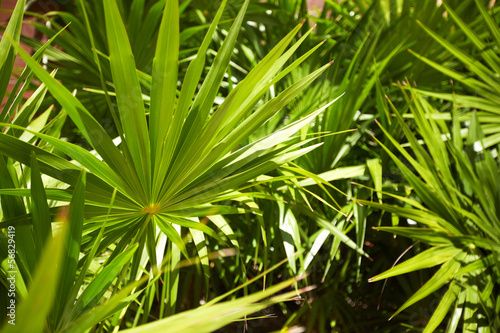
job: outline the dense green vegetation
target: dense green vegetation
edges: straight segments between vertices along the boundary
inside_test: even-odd
[[[0,323],[3,332],[288,332],[500,332],[500,35],[500,9],[493,0],[326,0],[323,9],[308,13],[306,0],[221,0],[92,0],[60,1],[57,12],[31,13],[32,1],[19,0],[0,43],[0,94],[5,102],[0,117],[0,281]],[[49,41],[20,34],[24,18],[37,17],[31,24]],[[28,64],[20,71],[13,68],[16,55]],[[21,42],[35,50],[31,56],[19,46]],[[16,85],[8,90],[11,75],[16,76]]]

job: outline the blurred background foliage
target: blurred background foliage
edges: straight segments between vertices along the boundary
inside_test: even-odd
[[[220,238],[209,238],[179,227],[189,257],[198,258],[176,270],[169,268],[138,289],[132,272],[144,260],[118,238],[108,242],[86,216],[77,216],[81,221],[81,239],[75,253],[80,262],[65,279],[73,281],[91,296],[88,304],[98,304],[109,313],[97,319],[84,311],[72,315],[56,309],[46,324],[47,332],[78,327],[104,332],[122,329],[147,329],[147,324],[180,312],[198,310],[225,293],[243,286],[229,297],[228,309],[242,297],[283,284],[281,293],[297,290],[297,297],[266,299],[267,304],[240,313],[240,322],[228,319],[212,329],[222,332],[406,332],[500,332],[500,176],[498,156],[500,138],[500,8],[493,0],[325,0],[321,8],[308,6],[307,0],[228,1],[220,19],[216,17],[222,1],[180,0],[178,10],[179,39],[177,98],[191,62],[198,57],[206,34],[209,40],[197,90],[205,82],[243,5],[248,6],[210,113],[218,109],[251,71],[297,26],[304,22],[293,43],[313,29],[286,60],[285,66],[304,61],[286,76],[271,85],[245,115],[251,114],[327,63],[334,61],[315,81],[240,142],[231,152],[264,138],[306,117],[332,100],[339,99],[295,134],[294,141],[321,146],[235,187],[239,196],[215,201],[228,210],[196,216]],[[36,1],[27,2],[24,17],[35,17],[36,37],[19,34],[17,39],[33,49],[32,56],[68,90],[73,94],[114,140],[121,132],[113,117],[118,103],[106,28],[106,12],[102,1]],[[25,127],[91,150],[92,145],[63,109],[58,98],[37,81],[28,67],[20,76],[2,111],[3,133],[67,159],[61,147],[21,129]],[[5,157],[0,164],[3,221],[0,226],[35,224],[35,216],[27,222],[22,217],[42,207],[46,220],[57,226],[61,198],[50,194],[51,189],[68,186],[37,172],[36,155],[29,166],[4,152]],[[116,0],[134,59],[146,114],[150,112],[154,75],[153,63],[166,0]],[[168,261],[180,262],[180,252],[167,237],[157,237],[154,246]],[[85,173],[76,168],[69,206],[84,205],[74,193],[85,190]],[[31,284],[37,264],[27,257],[18,293],[27,298],[26,285]],[[11,74],[12,48],[4,35],[2,79]],[[194,313],[186,312],[179,330],[185,330]],[[0,253],[6,259],[6,239],[2,235]],[[152,260],[141,269],[152,273],[156,267]],[[220,20],[212,35],[207,35],[212,21]],[[199,313],[207,323],[212,315],[208,311]],[[38,241],[35,248],[40,254],[46,241]],[[83,302],[73,287],[73,302]],[[36,91],[29,99],[23,98],[24,91]],[[33,228],[32,237],[43,231]],[[284,149],[285,141],[273,149]],[[130,271],[116,269],[125,264]],[[300,281],[288,280],[304,274]],[[6,287],[5,269],[1,279]],[[99,280],[100,288],[90,282]],[[100,279],[104,271],[111,275]]]

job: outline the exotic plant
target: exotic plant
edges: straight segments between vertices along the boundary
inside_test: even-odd
[[[58,34],[60,36],[46,47],[44,66],[58,70],[58,78],[69,90],[86,88],[90,89],[102,89],[112,87],[112,74],[108,61],[96,63],[95,55],[104,56],[108,53],[108,45],[106,31],[106,21],[104,13],[104,6],[102,1],[91,0],[83,2],[79,1],[62,4],[54,4],[56,10],[41,14],[32,12],[27,13],[38,19],[30,22],[38,32],[50,38]],[[123,21],[143,89],[149,91],[151,83],[151,70],[165,1],[128,1],[118,0],[117,4]],[[192,25],[179,31],[179,43],[181,47],[179,53],[179,61],[187,62],[185,58],[196,54],[196,49],[192,45],[202,41],[198,38],[192,38],[194,33],[203,37],[202,32],[209,28],[210,24],[199,26]],[[101,95],[80,91],[81,102],[91,111],[97,111],[96,117],[105,117],[106,101]],[[43,45],[41,41],[36,38],[21,35],[21,41],[35,49]],[[186,9],[191,1],[181,1],[178,13],[181,26],[185,25]],[[191,46],[185,46],[189,42]]]
[[[428,95],[453,101],[465,110],[486,107],[485,111],[478,114],[480,122],[490,122],[482,128],[488,136],[483,143],[488,147],[496,144],[498,127],[494,112],[498,112],[498,79],[495,70],[498,59],[494,41],[498,29],[494,23],[495,10],[488,15],[484,5],[478,1],[479,11],[473,5],[473,1],[450,2],[454,6],[437,6],[435,1],[373,1],[367,11],[354,10],[352,19],[345,11],[346,7],[327,1],[326,6],[344,14],[331,15],[340,23],[345,18],[356,24],[351,35],[341,34],[347,41],[331,48],[331,53],[343,49],[335,56],[336,64],[329,69],[321,83],[317,82],[292,107],[292,113],[286,115],[293,120],[293,113],[308,108],[318,100],[318,96],[331,96],[334,91],[345,91],[346,95],[314,123],[313,132],[328,130],[335,132],[357,127],[357,132],[325,137],[322,147],[302,157],[298,162],[301,166],[333,184],[363,202],[383,188],[390,189],[405,185],[398,184],[387,153],[367,144],[370,136],[365,134],[377,116],[389,135],[379,139],[391,148],[393,141],[400,142],[402,130],[387,106],[386,94],[404,108],[407,101],[393,93],[396,86],[389,87],[390,83],[407,76],[416,80],[420,87],[439,86],[452,72],[454,80],[463,82],[484,98],[434,92]],[[371,288],[357,280],[372,277],[385,258],[377,258],[374,264],[362,260],[362,253],[358,251],[356,260],[352,259],[354,252],[342,252],[336,238],[330,241],[328,228],[311,230],[310,223],[304,223],[297,234],[310,236],[304,237],[303,246],[313,249],[310,254],[329,250],[328,260],[313,259],[313,267],[320,267],[326,272],[320,275],[325,284],[320,288],[329,292],[318,292],[310,306],[314,313],[309,322],[317,322],[318,318],[338,318],[337,325],[341,331],[376,329],[396,326],[397,322],[413,324],[419,320],[409,311],[397,316],[390,324],[384,322],[387,311],[382,315],[362,311],[361,306],[376,307],[377,291],[369,294],[365,290],[377,290],[382,296],[382,283]],[[326,220],[357,241],[358,247],[362,248],[366,239],[373,246],[374,238],[366,229],[386,222],[391,214],[383,214],[382,195],[378,194],[379,205],[342,207],[342,211],[348,213],[353,223],[322,205],[315,206],[311,199],[316,215],[326,214]],[[409,277],[398,277],[400,298],[411,294],[411,288],[420,285],[414,274]],[[352,289],[365,291],[356,310],[342,312],[342,306],[334,302],[343,302],[342,295],[353,304],[357,302],[355,293],[341,291]],[[429,62],[442,73],[432,70],[404,50],[410,47],[440,63]],[[375,189],[372,193],[350,186],[351,177],[368,178]],[[348,275],[329,268],[336,258],[342,258],[343,268],[349,260],[353,272],[357,267],[357,274]],[[469,38],[477,48],[474,58],[457,49],[457,45],[470,48],[470,41],[461,42],[464,36]],[[476,33],[466,30],[463,21],[457,22],[457,13],[469,16]],[[380,257],[381,251],[389,252],[390,246],[384,244],[365,250],[372,256]],[[422,21],[436,31],[430,39],[426,31],[417,29]],[[329,29],[328,20],[318,19],[318,32]],[[302,213],[299,204],[293,206],[294,218],[288,221],[302,221],[297,213]],[[330,201],[321,189],[308,187],[315,194],[321,196],[323,201]],[[325,279],[329,271],[346,279],[341,285],[339,279]],[[460,114],[460,120],[471,121],[471,112]],[[355,53],[350,62],[345,64],[342,56],[349,58],[349,52]],[[471,68],[471,74],[456,73],[464,68]],[[393,212],[392,224],[398,225],[398,215]],[[395,198],[383,197],[386,204],[394,202]],[[316,183],[309,179],[298,183],[302,185]],[[333,197],[343,199],[334,190],[330,190]],[[302,211],[306,212],[309,204],[306,199]],[[408,240],[400,238],[396,242],[401,245]],[[349,168],[338,167],[353,164],[360,164]],[[374,320],[355,321],[355,317]],[[388,296],[382,297],[383,302],[387,304]],[[337,178],[349,178],[344,183]],[[423,280],[426,273],[418,272]],[[455,61],[454,56],[467,66]],[[332,79],[332,73],[336,74],[337,80]],[[486,25],[489,33],[483,33]],[[380,312],[390,310],[382,307]],[[447,14],[451,19],[442,19]],[[339,87],[334,84],[340,79]],[[328,288],[329,283],[337,286]]]
[[[451,102],[460,110],[460,120],[470,122],[474,111],[485,135],[484,143],[487,148],[494,147],[500,143],[499,125],[500,103],[500,80],[498,76],[500,71],[500,29],[497,24],[498,18],[498,11],[490,11],[481,1],[475,0],[475,6],[480,13],[468,24],[457,11],[445,1],[443,4],[449,16],[449,21],[455,23],[457,30],[465,36],[464,46],[455,44],[425,25],[419,22],[423,30],[434,39],[455,59],[464,65],[464,70],[456,69],[445,63],[435,61],[416,51],[411,52],[424,63],[448,76],[455,82],[454,90],[461,90],[452,92],[442,91],[430,91],[422,89],[416,91],[425,95]],[[451,120],[451,112],[443,112],[443,116]],[[474,47],[469,50],[471,43]]]
[[[404,207],[366,201],[362,202],[410,220],[416,227],[381,227],[377,229],[413,239],[427,245],[422,252],[387,271],[372,278],[371,281],[377,281],[413,271],[437,267],[433,276],[409,299],[400,308],[395,315],[427,297],[436,297],[440,302],[430,318],[421,318],[418,311],[409,319],[413,324],[425,322],[424,332],[434,332],[445,320],[448,332],[465,331],[476,331],[493,332],[499,330],[498,308],[499,304],[498,291],[500,281],[499,262],[500,221],[498,207],[494,203],[499,201],[500,175],[498,162],[491,151],[484,148],[484,138],[476,117],[473,116],[466,144],[462,142],[459,119],[455,109],[451,130],[438,113],[422,96],[414,95],[408,101],[416,126],[415,134],[395,109],[394,113],[408,140],[409,151],[382,128],[395,150],[383,147],[399,168],[418,198],[404,197],[389,192],[383,193],[403,201]],[[406,164],[396,156],[395,151],[404,157]]]
[[[412,96],[406,99],[411,111],[409,118],[414,119],[417,129],[414,134],[399,116],[397,123],[404,131],[411,154],[406,151],[391,135],[387,135],[387,147],[395,146],[400,158],[404,157],[408,164],[403,163],[384,146],[417,196],[412,199],[400,199],[413,209],[370,203],[373,207],[382,209],[420,223],[419,228],[380,228],[419,241],[423,252],[388,271],[373,278],[377,280],[430,267],[439,267],[425,285],[410,298],[397,313],[416,303],[432,297],[440,303],[430,317],[424,317],[417,310],[409,318],[414,323],[426,323],[425,332],[433,332],[447,322],[447,332],[464,331],[497,331],[499,326],[498,308],[499,300],[497,294],[499,280],[498,245],[499,215],[496,203],[499,199],[498,131],[499,91],[498,68],[500,61],[498,50],[499,41],[498,12],[494,7],[489,9],[482,1],[475,1],[472,9],[478,11],[477,15],[469,16],[462,10],[473,1],[454,6],[445,1],[443,5],[448,19],[456,28],[452,38],[418,21],[425,32],[440,45],[453,61],[447,62],[422,54],[420,50],[410,51],[419,59],[434,69],[451,78],[452,85],[446,84],[438,91],[412,88],[407,83],[404,87]],[[427,96],[433,99],[426,100],[421,96]],[[446,123],[451,120],[452,128]],[[393,108],[394,114],[400,114]]]
[[[232,241],[232,230],[223,220],[213,216],[246,212],[252,209],[217,203],[228,200],[239,201],[264,194],[239,190],[248,182],[314,149],[318,144],[301,148],[313,139],[301,140],[293,135],[331,104],[327,104],[320,109],[254,142],[243,144],[253,132],[300,93],[327,68],[328,64],[299,80],[273,99],[260,101],[266,91],[303,62],[321,43],[281,70],[310,32],[306,32],[287,50],[302,25],[296,27],[227,95],[219,106],[214,103],[231,58],[236,39],[250,1],[245,1],[204,79],[200,82],[205,67],[206,53],[227,1],[223,1],[195,57],[190,63],[181,86],[178,86],[179,26],[179,6],[176,0],[165,2],[152,67],[150,98],[143,97],[140,82],[125,27],[116,1],[103,2],[109,57],[102,61],[94,44],[92,50],[98,69],[103,61],[109,61],[114,90],[108,97],[109,109],[119,136],[113,139],[77,98],[43,68],[18,45],[17,38],[7,37],[33,72],[58,102],[94,150],[90,151],[52,135],[23,127],[24,123],[3,125],[14,131],[27,133],[39,139],[39,147],[7,133],[0,134],[0,152],[11,159],[66,184],[66,188],[46,188],[45,197],[56,202],[49,210],[52,217],[67,202],[78,202],[78,208],[70,208],[71,237],[67,245],[66,271],[59,294],[65,295],[55,303],[49,326],[52,330],[72,330],[74,321],[98,302],[118,275],[121,286],[139,278],[149,271],[156,277],[163,273],[164,284],[155,280],[144,292],[149,305],[143,316],[147,322],[153,297],[159,290],[169,298],[157,309],[158,317],[162,318],[176,311],[181,253],[189,260],[184,237],[192,237],[204,271],[208,276],[208,252],[204,235],[209,235],[224,245],[223,233]],[[82,286],[91,261],[109,248],[113,249],[100,275],[96,274],[84,293],[78,298],[78,287],[71,286]],[[24,235],[37,235],[38,217],[33,209],[30,214],[18,213],[2,222],[2,226],[24,225]],[[26,242],[19,241],[18,266],[30,267],[35,249]],[[41,203],[43,196],[34,197],[30,190],[12,189],[1,193],[16,196],[22,195]],[[198,221],[205,216],[210,217],[211,225]],[[114,322],[118,326],[124,315],[123,311]],[[91,37],[90,21],[86,20],[86,29]],[[45,226],[52,219],[45,215]],[[72,161],[62,158],[61,154],[67,155]]]
[[[64,6],[70,12],[51,12],[36,17],[47,24],[34,23],[38,30],[51,38],[47,44],[20,36],[24,1],[19,1],[0,44],[0,96],[4,96],[17,49],[28,65],[8,97],[0,119],[0,190],[2,213],[0,244],[0,294],[7,291],[9,227],[15,229],[18,312],[19,326],[4,328],[9,332],[114,330],[192,332],[211,331],[277,302],[274,312],[279,318],[262,328],[260,314],[225,329],[246,326],[264,330],[277,322],[283,330],[298,324],[310,331],[385,332],[427,324],[426,331],[440,330],[448,322],[448,331],[498,330],[498,213],[491,203],[498,201],[497,119],[498,11],[473,0],[444,2],[407,0],[325,1],[324,10],[304,24],[317,23],[316,30],[299,35],[303,22],[288,33],[306,13],[306,0],[226,1],[215,11],[220,1],[77,1]],[[410,241],[401,235],[420,241],[404,253],[417,256],[372,279],[390,278],[384,293],[382,283],[369,285],[365,279],[385,270]],[[306,301],[285,303],[295,291],[266,300],[269,295],[294,285],[318,284],[317,290],[305,293]],[[400,94],[394,82],[406,77],[417,82],[420,90],[405,86],[411,97]],[[423,317],[411,304],[427,308],[441,302],[433,316]],[[30,99],[23,99],[23,93],[33,87],[33,74],[42,82]],[[37,51],[31,58],[18,47],[18,42],[26,42]],[[265,292],[219,304],[222,299],[261,290]],[[391,225],[386,234],[371,230],[370,225]],[[435,106],[443,100],[453,102],[456,109]],[[308,276],[301,282],[285,278],[303,273]],[[371,129],[382,144],[377,146],[367,134]],[[387,317],[403,303],[395,319],[387,323]],[[79,131],[66,142],[67,128]],[[361,188],[353,184],[352,178],[373,188]],[[406,304],[403,300],[428,281]],[[37,65],[43,54],[47,71]],[[378,118],[382,129],[371,127]],[[398,297],[386,297],[397,288]],[[404,228],[406,219],[416,227]],[[344,93],[339,103],[329,102]],[[335,58],[334,66],[322,65]],[[418,93],[432,97],[427,102]],[[286,261],[289,267],[276,270]]]

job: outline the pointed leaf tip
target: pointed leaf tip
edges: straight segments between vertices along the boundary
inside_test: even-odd
[[[304,279],[310,274],[307,272],[305,272],[299,275],[294,278],[296,280],[294,281],[299,281]]]
[[[300,23],[299,25],[303,25],[305,23],[306,19],[304,18]]]

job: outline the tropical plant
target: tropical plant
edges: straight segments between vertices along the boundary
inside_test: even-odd
[[[463,331],[497,331],[500,323],[497,310],[499,300],[497,290],[499,286],[499,233],[500,229],[498,207],[493,203],[499,201],[500,176],[498,163],[490,151],[484,149],[484,137],[474,115],[466,143],[462,142],[459,119],[454,109],[453,125],[450,130],[445,121],[436,117],[440,113],[419,95],[413,95],[407,99],[416,125],[415,134],[395,109],[395,115],[408,140],[409,152],[383,129],[393,147],[404,157],[408,164],[402,162],[386,145],[382,146],[397,165],[417,197],[413,199],[389,193],[387,195],[395,197],[409,207],[404,207],[364,201],[362,203],[393,213],[418,223],[416,227],[383,227],[377,228],[429,245],[426,249],[412,258],[371,279],[375,281],[418,270],[439,266],[431,278],[409,299],[400,308],[395,315],[426,297],[433,295],[439,299],[439,304],[430,318],[413,318],[414,322],[425,322],[425,332],[433,332],[440,327],[441,321],[446,320],[448,332],[457,332],[460,324]],[[442,296],[435,295],[442,290]]]
[[[460,89],[456,85],[461,84],[464,91],[455,91],[451,92],[443,91],[434,92],[421,89],[417,90],[419,93],[453,103],[455,107],[460,108],[460,120],[471,122],[471,117],[475,114],[485,136],[484,143],[487,148],[493,147],[500,143],[499,125],[500,81],[498,74],[500,70],[500,56],[498,50],[500,46],[500,30],[497,23],[498,17],[498,10],[489,12],[486,6],[481,1],[476,0],[475,3],[480,14],[471,22],[464,21],[461,17],[447,2],[443,3],[450,18],[463,33],[466,38],[466,43],[464,47],[470,48],[470,43],[474,46],[473,50],[464,50],[421,23],[420,27],[447,50],[450,54],[464,65],[465,69],[460,71],[427,58],[416,52],[411,52],[426,64],[448,76],[456,83],[454,90]],[[447,119],[451,119],[451,112],[442,113]],[[485,25],[488,30],[484,32]]]
[[[230,200],[238,202],[250,197],[267,197],[263,194],[245,191],[244,184],[319,146],[301,147],[312,139],[302,140],[292,136],[332,103],[327,104],[318,110],[252,143],[239,147],[254,131],[300,93],[331,64],[325,65],[292,85],[275,98],[259,104],[260,98],[269,88],[302,63],[320,44],[279,72],[311,31],[305,33],[287,50],[302,25],[295,28],[228,94],[220,105],[214,108],[214,103],[233,52],[233,48],[249,2],[244,3],[204,80],[200,83],[208,47],[227,1],[223,2],[196,56],[190,63],[179,93],[177,81],[179,46],[179,9],[177,0],[165,3],[152,69],[151,92],[146,109],[131,47],[118,5],[113,1],[103,3],[111,71],[118,112],[109,105],[119,137],[114,141],[79,100],[21,48],[16,39],[6,36],[33,72],[57,101],[95,151],[90,152],[78,145],[61,140],[57,136],[23,127],[24,123],[3,123],[11,132],[26,133],[38,139],[40,147],[6,133],[0,134],[0,149],[4,155],[32,169],[38,192],[42,182],[34,175],[39,172],[66,184],[65,188],[47,188],[42,195],[8,184],[2,192],[18,201],[22,195],[41,205],[44,197],[57,203],[50,209],[44,205],[45,213],[40,215],[36,209],[7,216],[1,226],[17,226],[25,223],[26,234],[38,238],[37,226],[43,219],[45,234],[50,234],[48,210],[53,216],[65,202],[70,202],[71,237],[68,241],[61,285],[47,326],[52,331],[86,329],[120,309],[116,307],[93,316],[86,313],[97,304],[110,287],[116,289],[138,279],[149,271],[156,277],[144,291],[144,304],[134,310],[141,314],[133,325],[147,322],[154,310],[159,319],[178,311],[179,266],[182,253],[187,260],[192,260],[183,238],[190,238],[195,242],[198,259],[208,280],[209,276],[209,261],[206,234],[222,244],[236,243],[232,238],[233,231],[218,215],[252,212],[252,205],[246,208],[216,203]],[[33,261],[43,244],[36,248],[25,244],[18,260],[29,276],[36,266]],[[108,249],[112,250],[99,272],[88,270],[93,262]],[[119,303],[124,307],[109,324],[118,328],[130,304]],[[158,291],[169,300],[153,310],[153,298]],[[94,59],[100,68],[98,50],[93,48]],[[72,162],[54,153],[50,149],[71,157]],[[168,268],[164,273],[159,273],[164,264],[164,257]],[[210,216],[211,228],[202,218]],[[86,29],[90,32],[90,22],[86,20]],[[86,325],[77,324],[87,319]],[[85,285],[83,293],[78,292]]]
[[[418,29],[421,20],[433,27],[452,41],[460,41],[466,35],[455,28],[454,21],[442,19],[452,5],[438,7],[434,1],[421,2],[412,7],[412,1],[406,1],[401,4],[394,2],[375,1],[365,8],[353,6],[352,16],[345,12],[348,7],[327,3],[318,21],[318,33],[335,30],[327,23],[325,11],[336,10],[340,16],[331,15],[339,22],[351,22],[345,25],[353,31],[349,39],[327,49],[336,61],[321,81],[317,81],[312,88],[302,96],[286,116],[291,119],[322,99],[317,96],[335,96],[335,92],[346,92],[346,96],[327,110],[315,123],[312,132],[329,130],[333,132],[343,131],[357,127],[357,132],[326,137],[322,147],[302,157],[299,162],[302,167],[318,174],[316,181],[309,179],[298,183],[309,186],[318,183],[318,179],[330,181],[337,187],[355,198],[365,201],[375,193],[350,187],[351,176],[366,182],[367,178],[376,191],[381,191],[388,176],[392,183],[385,184],[385,188],[404,187],[395,183],[403,181],[392,167],[387,154],[376,150],[366,138],[367,129],[372,130],[373,116],[377,117],[391,135],[399,142],[402,132],[399,123],[393,119],[384,94],[388,95],[406,110],[408,101],[396,94],[397,87],[388,87],[388,85],[407,76],[416,81],[423,87],[436,87],[448,78],[436,72],[423,69],[425,65],[411,58],[411,54],[403,51],[407,48],[417,49],[455,70],[463,70],[460,64],[453,61],[453,57],[439,40],[434,41],[426,36],[426,32]],[[318,292],[311,307],[316,315],[308,319],[314,322],[319,318],[337,318],[334,325],[341,331],[359,331],[374,330],[377,326],[382,332],[387,325],[383,316],[377,318],[370,312],[364,314],[360,307],[369,298],[378,299],[384,288],[377,289],[369,297],[365,290],[374,290],[362,282],[349,283],[349,274],[342,275],[347,284],[340,286],[339,279],[325,279],[331,264],[338,257],[357,266],[357,270],[351,269],[350,282],[371,276],[392,258],[397,261],[387,250],[365,249],[371,256],[377,256],[377,267],[366,262],[362,265],[362,254],[358,252],[356,261],[350,258],[351,252],[343,252],[342,256],[338,255],[337,240],[332,243],[328,242],[328,229],[309,229],[309,224],[304,222],[304,228],[299,227],[300,235],[314,235],[302,245],[312,249],[310,255],[319,251],[323,245],[326,249],[333,246],[328,259],[316,265],[326,270],[320,281],[325,284],[318,290],[327,290],[332,292]],[[377,237],[365,228],[383,223],[399,225],[397,214],[380,214],[379,209],[368,209],[351,204],[351,208],[342,207],[342,211],[355,213],[347,221],[352,220],[354,224],[340,224],[361,249],[366,239],[372,244]],[[478,12],[471,1],[452,2],[455,9],[479,27]],[[398,278],[401,287],[400,296],[412,294],[426,274],[414,275],[407,279]],[[304,206],[303,211],[307,211],[312,197],[321,197],[320,203],[331,200],[318,188],[308,188],[305,202],[295,204]],[[312,202],[315,212],[326,215],[326,220],[340,222],[333,209]],[[359,309],[354,311],[337,311],[343,306],[331,304],[332,294],[347,301],[345,305],[359,303]],[[404,324],[412,321],[410,313],[395,318],[390,326],[397,327],[398,323]],[[359,302],[351,292],[340,297],[343,291],[353,289],[364,290]],[[412,245],[399,237],[394,252]],[[330,190],[334,202],[343,200],[343,196],[334,190]],[[296,222],[305,219],[299,216],[301,209],[293,209]],[[384,203],[398,203],[394,198],[384,197]],[[383,309],[389,312],[391,303],[381,297],[389,307]],[[378,202],[382,204],[382,195],[377,195]],[[327,287],[334,280],[337,287]],[[296,200],[294,194],[285,200]],[[348,63],[342,60],[352,57]],[[471,119],[461,116],[462,121]],[[384,138],[386,145],[392,144]],[[367,317],[356,317],[358,313]],[[370,321],[359,320],[370,317]],[[382,252],[386,258],[379,258]],[[417,244],[414,249],[421,251]],[[372,156],[361,157],[367,153]],[[320,302],[323,296],[326,302]],[[294,236],[294,244],[298,242]],[[340,179],[347,178],[347,182]]]
[[[307,0],[244,0],[226,1],[186,0],[81,1],[63,3],[55,11],[39,14],[29,12],[39,33],[49,36],[47,44],[20,34],[25,1],[19,1],[0,43],[0,96],[6,96],[0,119],[0,199],[2,219],[0,293],[7,294],[9,228],[15,228],[18,313],[19,326],[2,328],[8,331],[177,331],[264,332],[299,328],[307,332],[361,332],[444,331],[479,331],[498,330],[498,210],[490,203],[498,200],[498,18],[499,9],[478,0],[407,0],[325,1],[323,9],[308,13]],[[12,71],[16,52],[29,64],[23,71]],[[31,57],[18,46],[21,41],[37,51]],[[12,72],[19,78],[11,91],[6,87]],[[32,321],[24,320],[31,313],[39,314]],[[368,283],[372,281],[393,277],[380,284]],[[47,299],[42,310],[38,300]],[[396,265],[412,254],[414,258]]]

